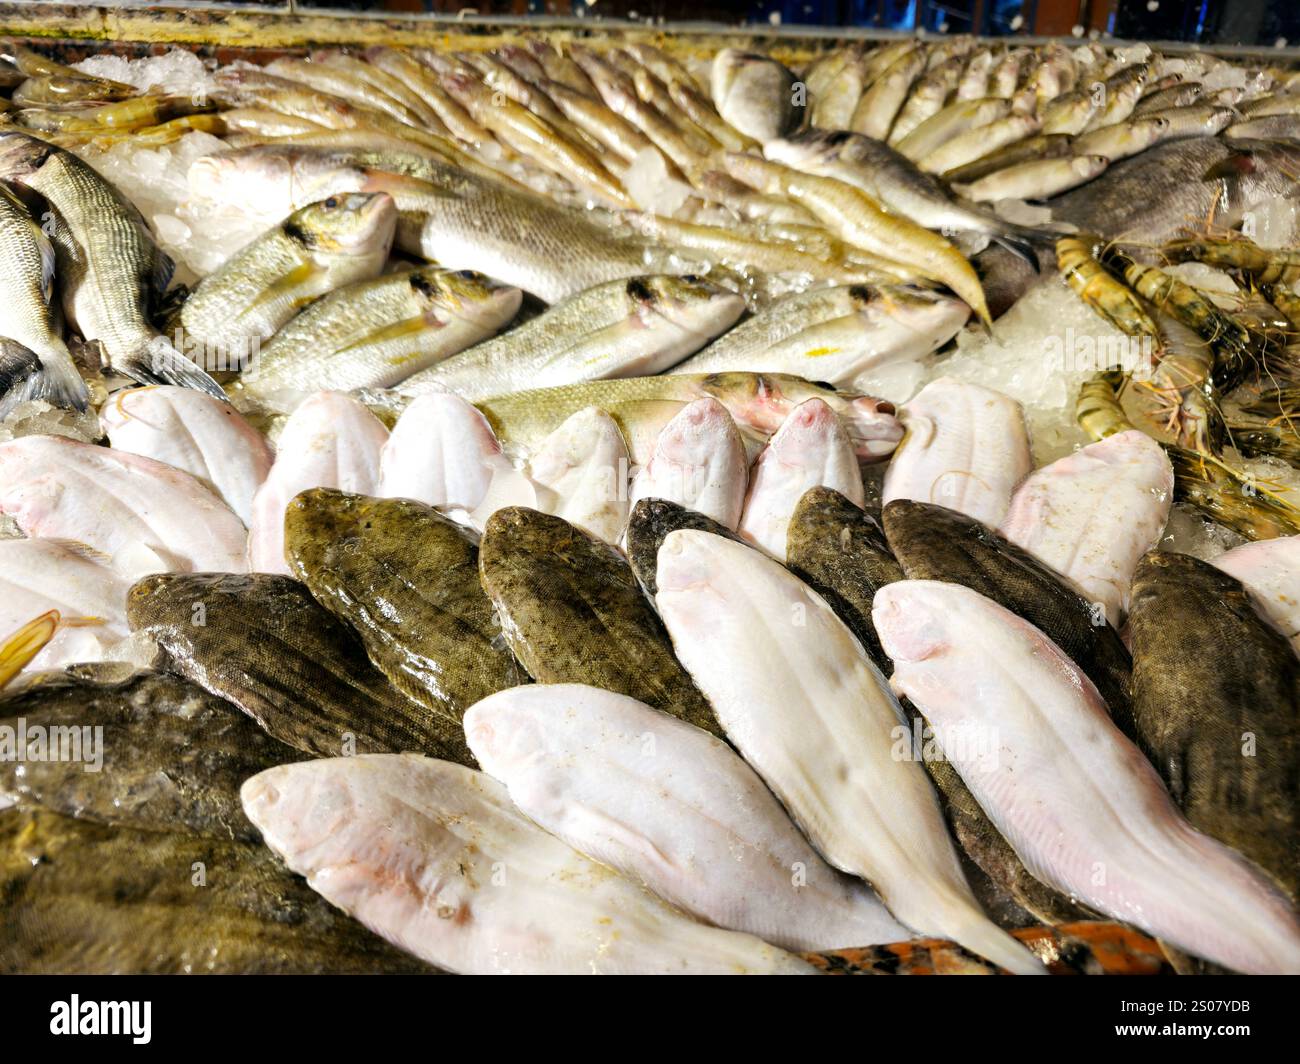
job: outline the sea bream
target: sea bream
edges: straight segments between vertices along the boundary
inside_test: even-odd
[[[580,685],[530,685],[499,692],[474,705],[465,716],[466,738],[485,772],[505,784],[519,811],[582,853],[647,886],[667,902],[714,926],[743,931],[790,950],[825,950],[848,942],[868,944],[901,941],[911,937],[864,885],[830,868],[806,841],[756,773],[722,741],[628,697]]]
[[[585,857],[531,822],[515,809],[504,786],[483,774],[454,764],[412,755],[350,757],[280,766],[254,776],[242,788],[243,807],[270,846],[321,895],[394,944],[440,967],[465,974],[725,974],[812,974],[807,963],[749,935],[707,927],[681,915],[638,885]]]
[[[918,934],[948,937],[1016,973],[1041,973],[1038,962],[983,914],[965,879],[931,784],[919,762],[894,756],[899,734],[907,733],[897,701],[859,643],[823,599],[776,562],[749,547],[702,531],[671,531],[659,549],[656,601],[677,655],[708,698],[729,739],[773,791],[829,864],[871,882],[895,917]]]
[[[885,473],[882,502],[905,499],[941,504],[995,527],[1007,512],[1013,490],[1033,469],[1024,415],[1020,404],[1000,393],[977,384],[941,377],[922,388],[899,412],[906,433]]]
[[[1024,548],[1077,587],[1090,600],[1101,605],[1108,620],[1117,627],[1127,608],[1131,578],[1141,556],[1157,543],[1167,521],[1173,498],[1174,473],[1162,447],[1144,433],[1133,429],[1105,438],[1032,473],[1015,492],[999,530],[1012,542]]]
[[[28,536],[70,540],[106,557],[118,571],[131,575],[163,571],[245,571],[246,530],[238,517],[211,488],[186,472],[153,459],[56,436],[34,435],[0,443],[0,511],[11,516]]]
[[[100,412],[100,421],[114,449],[151,458],[185,471],[214,489],[246,525],[251,521],[252,498],[272,467],[273,453],[265,438],[229,404],[192,389],[169,386],[154,386],[120,391],[111,396]]]
[[[1098,911],[1137,926],[1193,954],[1246,973],[1300,972],[1300,922],[1282,894],[1237,853],[1193,829],[1180,815],[1151,765],[1112,725],[1099,694],[1077,667],[1033,626],[967,588],[931,581],[904,581],[884,587],[877,593],[872,617],[885,649],[896,663],[892,686],[919,706],[945,746],[966,750],[952,761],[975,796],[1033,874]]]

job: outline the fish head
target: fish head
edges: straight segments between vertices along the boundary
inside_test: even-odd
[[[931,353],[952,338],[971,317],[970,306],[960,299],[903,287],[888,287],[877,290],[876,297],[868,300],[860,312],[871,326],[882,328],[889,337],[901,336],[900,347],[908,358]]]
[[[382,192],[350,192],[330,195],[295,211],[283,224],[286,234],[306,248],[331,254],[358,255],[382,251],[386,253],[392,242],[397,220],[397,209],[392,197]]]
[[[936,581],[904,580],[885,585],[878,590],[873,600],[872,621],[885,651],[899,668],[934,658],[942,653],[950,644],[947,622],[951,607],[943,593],[944,586]]]
[[[489,695],[468,709],[462,719],[466,740],[482,771],[495,778],[511,780],[512,794],[516,784],[522,784],[529,765],[545,759],[547,748],[546,731],[548,719],[554,714],[563,712],[563,703],[556,698],[568,687],[583,689],[578,685],[537,685],[529,684]],[[516,800],[522,801],[523,795],[516,795]]]
[[[1070,167],[1076,174],[1085,179],[1090,179],[1102,173],[1109,165],[1110,161],[1106,156],[1098,155],[1087,155],[1073,158],[1070,162]]]
[[[794,137],[770,139],[763,146],[763,154],[768,160],[802,170],[811,170],[839,159],[853,135],[847,131],[833,131],[813,130]]]
[[[187,176],[189,190],[194,196],[235,206],[254,206],[259,213],[282,218],[297,208],[337,193],[360,189],[365,180],[361,170],[339,154],[316,148],[263,145],[202,157],[192,164]]]
[[[246,815],[262,834],[265,842],[286,856],[312,851],[346,835],[354,809],[348,786],[339,786],[334,773],[316,766],[333,766],[333,760],[275,766],[246,780],[240,790],[240,799]]]
[[[627,283],[627,291],[630,299],[682,329],[706,339],[716,336],[736,322],[746,307],[744,298],[736,293],[695,275],[654,275],[630,279]]]
[[[409,282],[423,308],[426,322],[433,324],[446,321],[450,317],[482,322],[494,329],[517,314],[523,296],[520,289],[503,284],[475,271],[467,270],[450,270],[437,267],[428,267],[412,271]]]
[[[14,131],[0,132],[0,177],[10,180],[20,181],[39,170],[49,157],[58,152],[58,148],[25,133]]]

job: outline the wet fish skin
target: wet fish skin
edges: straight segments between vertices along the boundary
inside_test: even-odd
[[[343,393],[326,391],[315,393],[297,406],[283,427],[278,440],[276,460],[253,500],[253,514],[249,529],[248,558],[252,571],[290,575],[284,551],[284,515],[291,500],[300,492],[315,487],[327,487],[365,494],[375,494],[380,478],[381,454],[390,436],[381,421],[355,399]]]
[[[144,670],[122,679],[86,677],[70,671],[45,673],[18,691],[0,699],[0,721],[25,720],[29,736],[34,728],[102,729],[99,769],[87,772],[88,746],[81,745],[82,760],[32,759],[21,764],[11,760],[0,762],[0,795],[24,807],[37,808],[104,823],[155,831],[185,831],[212,838],[257,842],[258,834],[243,814],[238,789],[248,776],[277,764],[302,759],[296,751],[270,737],[236,707],[182,678]]]
[[[6,918],[0,930],[0,971],[9,974],[312,974],[429,973],[430,967],[398,951],[325,903],[260,844],[209,838],[182,832],[163,832],[106,826],[41,810],[0,812],[0,887],[6,898]],[[196,889],[193,878],[198,867],[206,870],[206,886]]]
[[[411,395],[434,388],[447,388],[474,402],[524,389],[564,385],[592,379],[656,374],[675,364],[732,325],[744,310],[744,298],[701,278],[666,275],[644,275],[598,285],[567,298],[514,330],[475,346],[402,382],[401,390]]]
[[[148,320],[170,281],[173,265],[157,245],[142,215],[117,189],[75,155],[18,132],[0,132],[0,172],[41,194],[51,206],[50,241],[53,245],[64,314],[86,341],[99,341],[113,369],[141,383],[163,383],[194,387],[224,399],[224,391],[200,368],[161,338]]]
[[[816,487],[803,495],[790,522],[787,557],[788,568],[818,593],[853,633],[882,673],[892,672],[892,664],[881,645],[870,614],[877,590],[907,577],[891,552],[879,523],[856,504],[832,488]],[[937,791],[949,827],[968,861],[965,872],[975,895],[992,915],[1017,906],[1052,924],[1082,916],[1084,911],[1032,876],[977,803],[955,769],[945,760],[924,757],[924,742],[919,752],[926,770]],[[899,702],[915,735],[924,736],[925,721],[911,704],[904,698]]]
[[[901,717],[884,681],[851,633],[821,598],[776,562],[745,546],[695,530],[672,531],[659,550],[657,603],[680,659],[706,692],[729,739],[766,782],[829,864],[870,881],[897,919],[918,933],[950,933],[972,950],[1026,975],[1042,971],[1036,961],[987,920],[970,892],[934,793],[921,766],[890,753]],[[838,678],[831,689],[821,681],[827,674]]]
[[[671,501],[714,520],[731,529],[736,529],[742,516],[749,472],[744,442],[729,413],[716,399],[709,397],[685,405],[660,433],[649,461],[634,477],[628,496],[629,505],[635,507],[641,498],[653,498]]]
[[[562,518],[577,528],[611,545],[617,544],[622,536],[628,512],[628,473],[630,466],[626,444],[617,423],[600,408],[588,407],[571,415],[545,439],[529,458],[526,474],[536,486],[537,509]]]
[[[0,412],[25,399],[42,399],[53,405],[85,409],[89,393],[55,324],[51,307],[54,295],[55,254],[52,245],[21,202],[4,188],[0,188],[0,284],[7,296],[0,311],[0,334],[35,355],[38,363],[19,376],[5,380],[0,395]]]
[[[735,531],[705,515],[668,500],[656,498],[642,498],[631,509],[626,536],[626,556],[636,578],[647,598],[654,605],[657,589],[657,569],[659,548],[670,533],[679,529],[695,529],[739,542],[743,542]]]
[[[450,763],[405,755],[340,758],[272,769],[248,781],[243,790],[244,807],[272,849],[330,901],[382,935],[429,962],[461,973],[572,974],[609,973],[812,973],[808,964],[748,935],[709,928],[683,917],[638,886],[584,857],[515,811],[504,787],[482,774]],[[493,872],[509,869],[503,882]]]
[[[886,472],[882,494],[883,503],[905,498],[941,503],[993,526],[1003,518],[1010,504],[1012,491],[1033,468],[1022,405],[993,389],[943,376],[929,383],[905,405],[899,415],[906,433]]]
[[[488,520],[478,555],[483,588],[502,618],[502,631],[513,652],[534,679],[542,683],[584,683],[633,697],[717,735],[720,731],[710,707],[675,657],[664,629],[645,599],[627,562],[615,549],[556,517],[517,506],[497,510]]]
[[[970,589],[938,582],[910,580],[886,586],[876,597],[872,618],[895,665],[892,685],[915,701],[942,737],[959,728],[994,730],[998,753],[983,752],[953,761],[968,786],[1032,872],[1110,917],[1130,920],[1144,930],[1194,954],[1247,973],[1300,971],[1300,923],[1292,906],[1275,887],[1236,852],[1193,829],[1180,815],[1153,768],[1110,722],[1096,689],[1038,629]],[[1018,771],[1023,764],[1036,764],[1037,772]]]
[[[785,66],[770,57],[724,48],[714,56],[711,74],[711,90],[714,103],[720,115],[737,130],[761,142],[783,135],[802,120],[802,109],[794,104],[795,77]]]
[[[255,396],[273,396],[287,389],[302,395],[327,386],[338,389],[391,386],[489,337],[516,315],[523,294],[516,288],[501,285],[471,271],[451,271],[436,267],[424,267],[351,283],[323,295],[278,330],[239,379],[244,390]]]
[[[1243,583],[1257,606],[1291,642],[1300,653],[1300,566],[1300,536],[1281,536],[1244,544],[1210,560],[1212,565]]]
[[[792,412],[757,458],[752,469],[742,517],[737,529],[742,539],[779,561],[786,562],[787,535],[791,516],[800,499],[808,489],[819,485],[839,490],[860,506],[865,499],[861,472],[846,433],[829,407],[816,398],[805,401]]]
[[[185,471],[213,488],[246,526],[250,522],[253,496],[272,468],[273,455],[267,440],[230,405],[196,390],[172,386],[154,386],[116,392],[101,410],[100,421],[114,449],[141,455]]]
[[[910,580],[945,581],[968,587],[1035,625],[1083,671],[1096,687],[1120,731],[1131,739],[1135,735],[1130,692],[1132,661],[1117,631],[1076,591],[1039,560],[975,519],[940,506],[900,499],[886,505],[882,511],[882,523],[889,545]]]
[[[27,535],[74,541],[101,555],[122,572],[135,574],[169,569],[243,571],[246,534],[242,524],[216,493],[191,475],[153,459],[56,436],[33,435],[0,444],[0,511],[11,515]]]
[[[286,551],[293,574],[305,583],[317,601],[358,634],[372,663],[405,695],[458,725],[466,708],[492,693],[527,680],[506,646],[478,576],[478,550],[472,534],[426,505],[407,499],[382,499],[321,488],[306,491],[293,498],[286,513]]]
[[[466,737],[488,774],[504,783],[520,811],[579,851],[646,886],[665,901],[714,926],[750,933],[788,950],[826,948],[817,943],[899,941],[910,937],[863,884],[832,870],[813,850],[756,774],[722,741],[625,696],[579,685],[533,685],[498,693],[473,706],[465,716]],[[790,868],[805,869],[803,886],[791,886]]]
[[[1118,627],[1128,604],[1130,581],[1142,554],[1156,545],[1167,521],[1174,491],[1174,472],[1162,448],[1143,432],[1129,431],[1115,434],[1037,470],[1018,487],[999,529],[1002,535],[1044,562],[1093,602],[1102,606],[1110,623]]]
[[[25,666],[31,672],[55,668],[75,662],[95,660],[128,634],[124,603],[130,581],[89,552],[58,540],[36,537],[0,540],[0,630],[5,637],[36,616],[55,610],[60,621],[52,638]]]
[[[128,594],[127,613],[132,631],[146,631],[166,652],[169,668],[239,707],[275,739],[314,756],[340,755],[351,750],[378,752],[416,750],[463,761],[469,757],[459,727],[402,694],[371,664],[358,637],[313,599],[305,584],[280,575],[158,574],[137,582]]]
[[[1023,162],[995,171],[968,184],[954,184],[956,190],[976,203],[995,202],[1004,199],[1048,199],[1092,181],[1109,166],[1109,160],[1103,155],[1081,155]]]
[[[1256,861],[1295,900],[1300,894],[1300,828],[1296,800],[1300,784],[1300,664],[1286,637],[1260,616],[1245,588],[1235,577],[1191,556],[1157,550],[1139,563],[1134,579],[1129,628],[1133,657],[1133,705],[1138,741],[1192,825]],[[1244,736],[1251,736],[1252,756],[1243,755]]]
[[[216,271],[203,278],[183,306],[179,322],[189,338],[207,348],[232,351],[234,362],[241,350],[250,356],[310,301],[338,287],[379,275],[390,249],[398,214],[392,200],[384,194],[354,194],[326,197],[297,210],[232,257]]]
[[[843,420],[858,457],[864,461],[879,460],[892,452],[902,434],[892,404],[853,392],[840,392],[793,375],[726,372],[631,378],[520,392],[483,401],[478,405],[501,440],[530,451],[570,414],[587,406],[596,406],[611,414],[623,430],[633,464],[645,465],[659,433],[684,404],[711,395],[725,406],[744,435],[764,440],[776,431],[795,407],[808,398],[822,398]]]

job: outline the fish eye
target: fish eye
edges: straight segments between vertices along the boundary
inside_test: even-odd
[[[339,203],[337,197],[331,196],[324,201],[324,206],[328,209],[333,209],[338,207]]]
[[[703,279],[701,276],[693,274],[683,275],[682,280],[688,283],[703,283]]]
[[[456,272],[456,276],[461,279],[470,280],[474,279],[475,275],[474,271],[468,270],[460,270]]]

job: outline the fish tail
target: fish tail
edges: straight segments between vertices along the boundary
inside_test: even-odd
[[[992,241],[1018,257],[1028,264],[1036,273],[1041,272],[1037,254],[1031,243],[1026,239],[1018,235],[1008,234],[1000,234],[992,237]]]
[[[213,396],[224,401],[229,401],[224,389],[213,378],[160,335],[150,339],[125,356],[119,356],[112,361],[112,369],[138,383],[148,385],[172,385],[193,389]]]
[[[902,909],[915,910],[920,904],[926,907],[915,913],[916,920],[908,919],[913,913],[894,910],[894,915],[915,930],[950,939],[967,949],[1013,974],[1028,975],[1047,974],[1043,964],[1020,942],[992,922],[965,891],[959,891],[945,885],[926,899],[913,895]]]
[[[19,403],[30,400],[42,400],[57,407],[82,411],[86,409],[89,399],[88,389],[67,352],[52,352],[44,358],[15,341],[3,341],[0,345],[0,416],[6,415]]]

